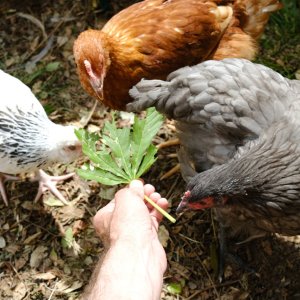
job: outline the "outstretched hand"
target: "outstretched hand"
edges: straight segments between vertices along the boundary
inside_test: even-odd
[[[85,299],[108,299],[112,300],[129,299],[142,299],[147,300],[160,299],[163,277],[167,264],[166,254],[158,238],[157,232],[159,224],[163,217],[160,213],[149,204],[144,202],[144,194],[150,198],[158,205],[165,210],[168,206],[168,201],[157,193],[152,185],[146,184],[145,186],[140,180],[133,180],[128,186],[118,191],[112,201],[103,208],[98,211],[93,221],[96,232],[103,241],[107,251],[100,266],[95,270],[93,278],[87,291]]]
[[[155,188],[149,184],[144,185],[140,180],[133,180],[128,187],[122,189],[117,192],[114,199],[97,213],[93,221],[95,229],[99,236],[105,243],[107,247],[116,240],[126,238],[141,242],[145,239],[149,239],[149,237],[156,238],[157,234],[158,226],[163,217],[160,213],[149,204],[144,202],[144,195],[149,197],[165,211],[169,205],[166,199],[161,197],[159,193],[155,192]]]

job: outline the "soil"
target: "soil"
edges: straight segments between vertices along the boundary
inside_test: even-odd
[[[88,182],[75,175],[73,179],[60,184],[59,188],[72,205],[61,207],[51,194],[46,192],[41,201],[33,203],[38,184],[25,179],[20,182],[8,182],[6,186],[10,200],[8,208],[0,201],[0,299],[53,299],[78,299],[89,280],[91,273],[103,250],[103,246],[95,234],[91,221],[96,212],[111,200],[118,187],[108,188],[93,182]],[[78,34],[89,27],[100,27],[121,7],[117,5],[108,6],[109,1],[44,1],[1,1],[0,6],[0,68],[23,80],[33,91],[41,101],[52,120],[57,123],[83,125],[95,101],[81,89],[76,72],[72,51],[73,43]],[[202,212],[189,212],[178,217],[176,223],[172,224],[167,220],[163,221],[160,231],[161,239],[167,252],[168,266],[164,280],[162,299],[220,299],[224,300],[243,299],[300,299],[300,238],[289,242],[285,237],[273,236],[258,239],[239,246],[234,240],[229,243],[231,251],[240,256],[249,268],[255,269],[255,274],[247,272],[234,263],[227,263],[223,281],[219,283],[214,266],[217,262],[216,249],[218,226],[210,210]],[[152,183],[161,194],[170,201],[170,214],[176,215],[175,211],[186,186],[179,172],[163,181],[159,178],[178,162],[173,154],[177,151],[175,147],[160,149],[156,162],[144,178],[146,182]],[[99,131],[105,121],[111,118],[110,111],[99,104],[87,127],[91,131]],[[59,175],[76,170],[87,159],[83,158],[69,165],[58,165],[47,169],[48,173]],[[166,121],[155,140],[156,144],[177,137],[171,121]],[[34,64],[31,60],[44,49],[47,53]],[[121,126],[128,122],[126,115],[119,114]]]

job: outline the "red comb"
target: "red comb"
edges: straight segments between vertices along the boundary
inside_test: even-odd
[[[189,190],[185,192],[183,198],[185,198],[190,197],[191,193]]]

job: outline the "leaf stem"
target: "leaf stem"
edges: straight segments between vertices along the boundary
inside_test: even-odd
[[[173,223],[177,222],[176,221],[176,219],[174,218],[159,206],[152,200],[148,197],[149,196],[144,195],[144,199],[148,202],[157,210],[165,217],[170,221]]]

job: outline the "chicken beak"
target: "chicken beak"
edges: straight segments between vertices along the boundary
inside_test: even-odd
[[[186,191],[183,196],[182,195],[181,201],[179,205],[176,210],[176,213],[179,214],[183,213],[188,207],[188,204],[187,197],[191,196],[190,195],[190,191]]]
[[[182,200],[178,206],[176,210],[176,213],[179,214],[183,213],[188,207],[188,202],[184,199],[182,199]]]
[[[96,77],[98,78],[93,82],[92,81],[92,86],[95,92],[100,100],[103,100],[104,96],[103,87],[104,89],[104,82],[105,74],[106,73],[102,72],[100,78]]]
[[[101,100],[103,99],[103,85],[105,76],[105,72],[102,71],[100,76],[95,74],[92,68],[91,64],[88,60],[84,60],[84,63],[87,74],[89,77],[89,79],[91,86],[95,92],[98,98]]]
[[[202,210],[204,209],[213,207],[215,203],[215,199],[212,197],[207,197],[203,198],[199,201],[192,202],[188,201],[189,196],[190,198],[191,192],[189,191],[187,191],[182,198],[182,200],[176,210],[176,213],[181,213],[187,210]],[[223,197],[225,198],[227,202],[227,198]]]
[[[94,88],[94,90],[100,100],[102,100],[104,96],[103,93],[103,84],[98,88]]]

